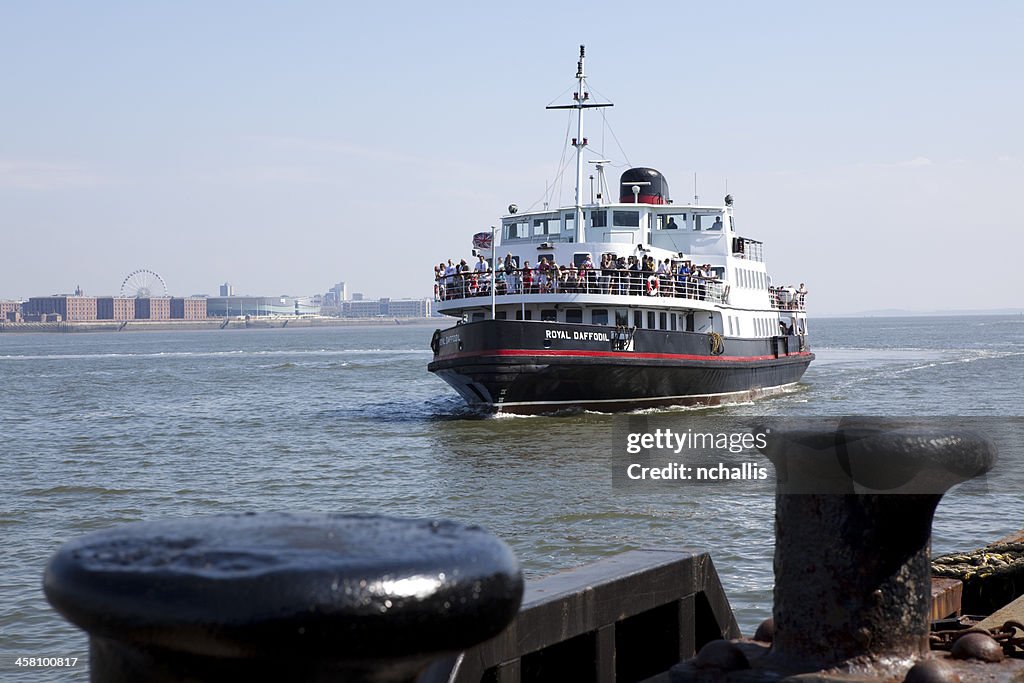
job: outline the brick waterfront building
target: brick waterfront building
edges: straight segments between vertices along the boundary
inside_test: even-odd
[[[154,297],[152,298],[137,298],[135,301],[135,319],[162,320],[167,320],[171,319],[171,297]]]
[[[107,297],[97,297],[97,320],[104,320],[126,321],[135,319],[135,298],[129,297],[117,297],[109,296]]]
[[[27,317],[31,316],[60,315],[62,320],[72,322],[97,320],[97,302],[96,297],[60,295],[61,296],[32,297],[22,306],[23,314]]]
[[[172,298],[170,301],[170,317],[173,319],[196,320],[203,320],[207,318],[207,299],[204,297],[189,297],[185,298]]]

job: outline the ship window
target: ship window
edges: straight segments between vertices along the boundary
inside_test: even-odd
[[[595,309],[591,311],[591,323],[597,325],[608,325],[608,313],[607,309]]]
[[[600,211],[591,211],[591,227],[607,227],[607,211],[602,210]]]
[[[721,230],[723,226],[721,220],[721,216],[716,214],[708,215],[704,215],[694,214],[694,230],[700,231],[701,230]]]
[[[639,227],[640,223],[640,211],[613,211],[613,225],[619,227]]]
[[[587,258],[590,254],[586,252],[582,252],[578,253],[573,253],[573,263],[577,268],[585,262]]]
[[[567,230],[573,229],[575,220],[575,213],[566,213],[563,217],[564,223]]]
[[[484,313],[482,312],[474,312],[472,315],[471,320],[474,322],[480,321],[484,320]]]
[[[529,236],[529,224],[525,221],[519,221],[517,222],[512,222],[504,225],[504,239],[515,239],[524,238]]]
[[[506,320],[507,318],[507,312],[505,311],[498,311],[495,315],[495,319],[498,320]]]
[[[633,321],[633,326],[637,328],[642,328],[642,321],[643,317],[641,311],[634,311],[633,316],[634,320]]]
[[[677,320],[678,322],[677,314],[673,313],[670,317],[671,325],[671,330],[673,331],[677,331]]]
[[[686,218],[686,214],[658,214],[656,225],[657,229],[683,229],[685,226]]]
[[[647,329],[656,329],[655,320],[655,312],[651,311],[647,311]]]
[[[617,309],[615,313],[615,322],[616,326],[621,327],[625,327],[629,325],[628,311],[624,309]]]
[[[516,320],[532,320],[532,311],[526,309],[524,318],[524,313],[521,309],[516,311]]]
[[[541,309],[541,321],[548,322],[557,322],[557,311],[554,309]]]
[[[663,312],[659,312],[659,329],[666,330],[668,329],[667,318],[667,313]]]
[[[727,316],[728,328],[728,333],[731,337],[733,334],[733,329],[732,316]]]
[[[583,323],[583,313],[582,309],[567,309],[565,313],[565,323]]]
[[[542,218],[533,220],[533,235],[536,236],[555,234],[561,233],[560,232],[561,221],[557,218]]]

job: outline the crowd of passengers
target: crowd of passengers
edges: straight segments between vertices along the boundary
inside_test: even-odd
[[[667,296],[706,299],[709,284],[718,279],[710,264],[694,264],[689,260],[658,260],[651,256],[616,257],[609,253],[604,254],[599,265],[595,265],[589,254],[578,267],[574,264],[556,264],[554,257],[543,256],[535,267],[525,260],[521,268],[510,252],[499,264],[494,275],[495,294],[542,293],[582,293]],[[479,254],[477,263],[470,267],[464,258],[457,264],[451,259],[435,266],[434,298],[440,300],[490,295],[491,269],[484,256]]]

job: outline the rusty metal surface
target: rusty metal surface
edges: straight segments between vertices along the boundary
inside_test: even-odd
[[[956,660],[944,652],[935,652],[915,661],[908,661],[883,671],[865,664],[852,663],[846,667],[798,673],[786,672],[764,664],[769,652],[768,645],[747,640],[733,641],[751,663],[751,669],[734,671],[696,668],[694,659],[684,662],[672,669],[669,676],[670,683],[762,683],[766,682],[789,683],[897,683],[902,681],[914,664],[926,661],[939,661],[962,683],[1024,683],[1024,660],[1006,659],[998,663],[990,663],[973,660]]]
[[[1002,626],[1008,622],[1012,621],[1024,623],[1024,596],[1021,596],[1009,604],[1001,608],[977,624],[977,627],[987,629]]]
[[[961,607],[963,586],[961,581],[954,579],[933,577],[931,581],[931,598],[930,619],[934,621],[961,614]]]

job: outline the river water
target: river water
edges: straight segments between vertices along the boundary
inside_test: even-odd
[[[0,579],[0,678],[7,680],[84,680],[87,676],[87,638],[49,608],[40,588],[47,558],[66,540],[121,522],[242,511],[378,512],[395,515],[443,517],[481,524],[513,546],[529,578],[639,547],[709,548],[743,630],[748,632],[771,611],[773,498],[728,487],[687,487],[669,494],[646,495],[612,489],[610,461],[613,416],[588,413],[554,417],[480,417],[468,412],[447,385],[426,372],[432,326],[369,326],[348,328],[128,333],[0,335],[0,532],[4,541]],[[823,319],[812,322],[812,343],[818,356],[798,389],[764,401],[705,410],[714,415],[929,415],[1020,416],[1024,405],[1024,317]],[[951,492],[936,513],[934,551],[974,548],[1024,526],[1024,467],[1003,467],[1001,485],[982,495]],[[14,666],[17,656],[81,656],[75,671],[27,670]]]

